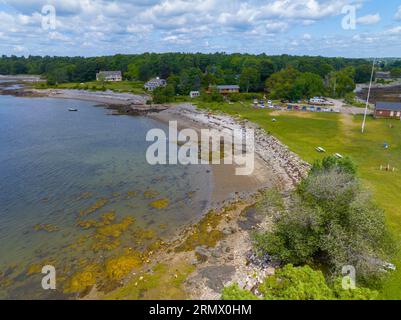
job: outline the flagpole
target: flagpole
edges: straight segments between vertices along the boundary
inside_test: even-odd
[[[368,109],[370,94],[373,77],[374,71],[375,62],[376,58],[374,58],[373,61],[371,75],[370,82],[368,90],[367,98],[366,103],[364,115],[362,124],[362,128],[361,129],[362,133],[364,133],[365,125],[366,124],[366,120]]]

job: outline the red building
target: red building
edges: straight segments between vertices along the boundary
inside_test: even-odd
[[[391,118],[400,119],[401,121],[401,102],[376,102],[374,112],[374,117],[377,118]]]

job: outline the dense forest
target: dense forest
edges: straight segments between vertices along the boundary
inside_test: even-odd
[[[45,76],[50,84],[94,81],[96,72],[100,70],[122,70],[125,79],[146,81],[152,77],[158,76],[168,80],[169,85],[168,94],[186,94],[190,91],[205,88],[211,84],[239,84],[242,92],[255,92],[266,91],[274,97],[293,98],[317,94],[329,93],[334,96],[341,96],[353,90],[355,84],[369,81],[371,69],[371,61],[364,59],[356,59],[282,55],[278,56],[216,53],[211,54],[191,53],[145,53],[136,55],[121,55],[94,57],[69,57],[31,56],[27,57],[5,56],[0,57],[0,74],[37,74]],[[390,71],[392,66],[386,66]]]

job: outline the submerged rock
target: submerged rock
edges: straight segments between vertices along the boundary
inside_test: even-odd
[[[208,250],[206,246],[199,246],[195,248],[195,255],[198,261],[202,262],[206,262],[210,256],[210,252]]]

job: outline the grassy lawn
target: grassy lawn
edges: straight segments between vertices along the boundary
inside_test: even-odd
[[[143,87],[144,83],[140,81],[122,81],[120,82],[104,82],[104,86],[105,90],[111,90],[117,92],[126,92],[130,93],[139,94],[146,93]],[[64,83],[52,86],[45,83],[41,83],[35,84],[35,88],[40,89],[54,88],[63,89],[75,89],[98,90],[102,90],[103,86],[101,82],[93,81],[92,82],[78,83]]]
[[[376,120],[369,118],[367,122],[365,133],[361,133],[360,128],[363,117],[343,114],[297,112],[293,111],[280,111],[261,109],[253,109],[250,102],[230,104],[226,103],[213,103],[207,104],[199,102],[197,106],[217,111],[223,111],[232,115],[238,115],[258,124],[267,131],[274,135],[305,160],[309,162],[337,152],[351,157],[357,164],[359,169],[359,175],[367,188],[371,190],[377,203],[385,210],[389,226],[397,236],[401,234],[401,198],[400,194],[401,188],[401,122],[397,120]],[[392,273],[385,285],[382,294],[382,298],[391,299],[401,299],[401,255],[396,261],[397,271]],[[396,167],[394,173],[379,169],[381,165],[386,166]],[[315,151],[316,146],[322,146],[327,152],[322,154]],[[388,150],[383,147],[384,141],[389,144]],[[277,122],[271,122],[274,117]]]

